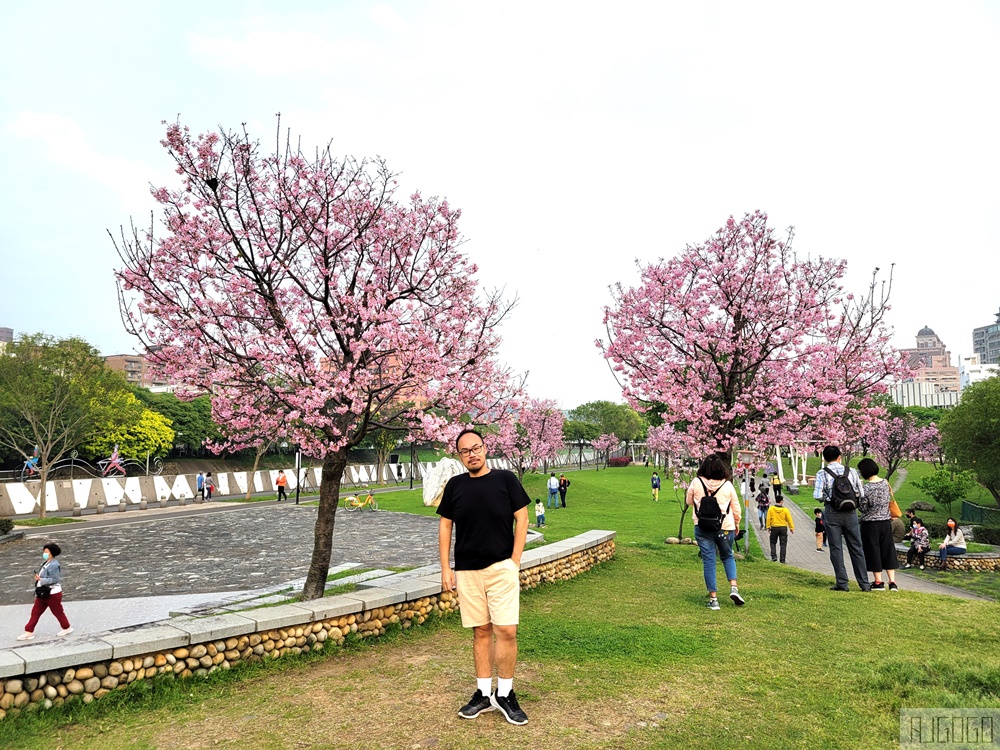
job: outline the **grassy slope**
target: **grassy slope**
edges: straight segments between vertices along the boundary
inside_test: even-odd
[[[894,595],[833,594],[827,577],[763,563],[741,563],[740,580],[749,604],[740,610],[725,602],[721,612],[708,612],[696,548],[663,545],[663,537],[675,533],[679,511],[673,502],[651,503],[647,489],[648,470],[633,468],[573,473],[567,509],[549,512],[547,538],[556,540],[593,527],[619,530],[617,559],[569,583],[541,587],[522,596],[518,692],[532,720],[525,728],[507,727],[494,714],[466,723],[453,715],[472,685],[468,634],[452,619],[425,633],[410,632],[381,646],[251,671],[243,682],[227,676],[204,683],[164,684],[144,706],[125,699],[39,715],[37,719],[0,722],[0,747],[104,749],[111,740],[118,748],[217,747],[410,747],[422,743],[440,748],[639,748],[688,746],[702,748],[895,748],[900,706],[1000,707],[1000,636],[996,631],[996,605],[904,592]],[[415,492],[386,497],[384,507],[428,514]],[[524,481],[532,497],[541,496],[545,477],[530,476]]]

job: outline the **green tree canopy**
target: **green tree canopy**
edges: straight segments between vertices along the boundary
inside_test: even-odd
[[[159,413],[145,407],[131,391],[123,391],[115,395],[107,412],[108,421],[99,429],[93,437],[81,446],[83,453],[90,458],[106,458],[117,444],[121,458],[144,460],[148,456],[163,456],[174,446],[174,434],[170,420]]]
[[[945,414],[940,421],[939,427],[946,456],[957,463],[960,467],[973,473],[980,484],[990,491],[995,500],[1000,504],[1000,377],[993,377],[982,382],[971,385],[963,391],[960,403]]]
[[[42,334],[20,336],[0,353],[0,442],[27,460],[37,448],[40,487],[44,487],[51,465],[75,448],[93,439],[109,421],[120,393],[127,392],[127,385],[121,375],[110,370],[94,348],[79,338],[56,339]],[[45,516],[45,502],[39,502],[40,516]]]
[[[174,444],[182,444],[194,448],[200,447],[208,440],[214,440],[219,436],[219,432],[212,418],[210,395],[204,395],[190,401],[181,400],[174,393],[153,393],[146,389],[135,389],[135,394],[146,407],[164,416],[171,422],[171,426],[175,433]]]
[[[645,433],[646,423],[642,416],[631,407],[625,404],[618,404],[608,401],[594,401],[583,404],[570,412],[570,421],[579,421],[595,427],[598,435],[612,433],[622,440],[631,441],[641,439]]]

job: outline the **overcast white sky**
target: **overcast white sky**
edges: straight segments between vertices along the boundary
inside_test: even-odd
[[[619,389],[595,347],[610,282],[636,280],[634,259],[655,260],[708,237],[730,215],[762,208],[777,228],[795,224],[797,252],[846,257],[852,285],[863,288],[873,267],[897,264],[893,312],[897,346],[910,346],[919,327],[931,325],[956,355],[971,351],[971,328],[992,323],[1000,304],[997,252],[1000,247],[1000,2],[727,3],[449,2],[95,2],[22,3],[5,8],[0,50],[4,84],[0,89],[0,327],[85,337],[107,355],[135,349],[118,316],[112,271],[118,261],[105,230],[130,221],[149,222],[149,183],[169,184],[173,177],[161,140],[164,120],[180,119],[197,131],[246,124],[268,144],[275,137],[275,112],[307,145],[333,140],[335,152],[384,156],[407,188],[445,197],[463,210],[462,229],[485,286],[503,286],[521,302],[504,328],[503,357],[517,370],[528,370],[531,395],[557,399],[565,409],[598,398],[620,400]]]

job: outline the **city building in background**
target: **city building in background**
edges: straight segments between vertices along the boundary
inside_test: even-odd
[[[913,375],[891,388],[890,394],[895,402],[903,406],[953,406],[958,402],[961,386],[961,377],[959,368],[953,365],[951,354],[944,343],[929,326],[925,326],[916,334],[916,348],[900,350],[908,359],[908,363],[913,370]]]
[[[155,370],[144,355],[132,354],[121,354],[104,357],[105,361],[110,369],[123,373],[126,379],[130,384],[149,389],[153,392],[173,392],[176,385]]]
[[[6,346],[7,343],[13,343],[14,332],[12,328],[4,327],[0,327],[0,352],[2,352]]]
[[[903,407],[917,406],[930,407],[951,407],[957,405],[961,393],[941,391],[932,383],[926,382],[916,382],[910,381],[896,384],[890,387],[889,394],[893,401]]]
[[[995,377],[1000,374],[1000,364],[995,363],[991,364],[982,363],[978,354],[974,354],[967,357],[962,358],[960,374],[962,390],[972,384],[984,381],[991,377]]]
[[[979,361],[984,364],[995,364],[1000,363],[1000,311],[997,312],[995,324],[974,328],[973,333],[973,352],[979,356]]]

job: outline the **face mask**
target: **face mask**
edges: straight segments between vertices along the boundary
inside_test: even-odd
[[[953,523],[948,523],[948,528],[953,529],[955,528],[955,524]]]
[[[50,553],[46,552],[43,552],[42,556],[44,560],[48,560],[50,557]]]

